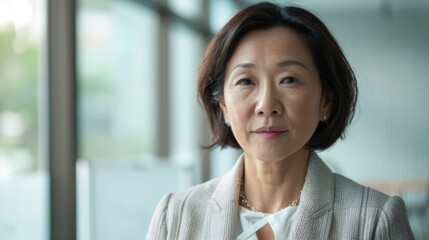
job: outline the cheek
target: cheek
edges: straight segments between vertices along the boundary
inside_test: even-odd
[[[228,110],[230,118],[230,121],[234,122],[239,125],[240,125],[250,118],[249,114],[249,110],[248,106],[247,106],[241,102],[234,102],[230,104],[229,105]]]
[[[300,125],[305,123],[306,124],[313,124],[317,125],[319,120],[320,102],[316,99],[318,98],[312,97],[303,96],[298,99],[290,100],[288,104],[288,115],[290,119]]]
[[[237,94],[227,94],[229,95],[225,95],[225,102],[228,112],[229,118],[230,116],[230,121],[242,121],[249,117],[248,115],[250,110],[249,111],[250,107],[247,101],[243,100],[243,96],[241,96]]]

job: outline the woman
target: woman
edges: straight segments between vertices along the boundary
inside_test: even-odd
[[[250,6],[237,13],[212,40],[203,59],[198,75],[198,90],[201,101],[209,117],[214,139],[212,146],[241,148],[243,152],[233,169],[224,176],[175,194],[169,194],[162,199],[154,214],[147,239],[413,239],[404,204],[401,198],[388,196],[375,190],[360,185],[338,174],[334,174],[321,160],[314,151],[327,149],[339,138],[343,137],[345,129],[353,117],[357,94],[356,80],[354,74],[337,43],[323,23],[314,15],[298,7],[282,7],[266,2]]]

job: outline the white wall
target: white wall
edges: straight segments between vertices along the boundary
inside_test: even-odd
[[[429,129],[428,125],[429,119],[429,14],[422,12],[394,12],[390,19],[383,17],[377,12],[351,12],[343,13],[333,12],[320,15],[338,40],[356,73],[359,86],[359,100],[355,119],[348,132],[347,139],[339,142],[331,149],[322,153],[323,158],[336,170],[357,181],[368,181],[408,179],[429,179]]]

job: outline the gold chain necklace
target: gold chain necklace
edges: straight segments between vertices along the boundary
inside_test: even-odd
[[[240,193],[239,195],[241,200],[239,201],[243,204],[241,205],[251,210],[252,211],[258,211],[257,209],[253,207],[247,199],[244,192],[244,181],[242,177],[241,182]],[[293,200],[287,207],[293,206],[297,206],[299,203],[300,198],[302,190],[301,190],[299,195],[297,199]],[[285,208],[281,208],[280,210],[284,209]]]

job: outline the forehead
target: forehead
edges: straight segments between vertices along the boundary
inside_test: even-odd
[[[230,59],[227,64],[227,70],[230,70],[232,66],[245,62],[259,62],[264,61],[265,63],[276,62],[287,60],[296,60],[313,66],[313,58],[307,42],[303,36],[291,28],[282,26],[266,29],[252,31],[244,35],[244,36],[235,47],[235,49]]]

